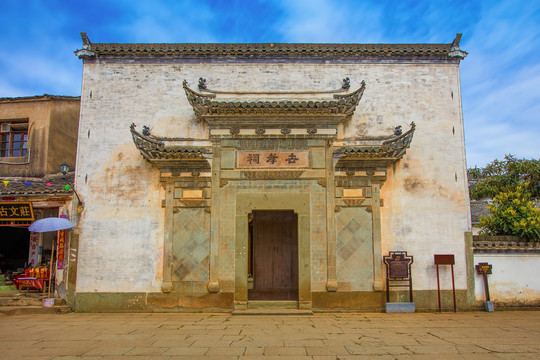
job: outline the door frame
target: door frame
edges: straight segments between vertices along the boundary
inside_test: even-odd
[[[310,250],[310,199],[309,194],[287,193],[258,193],[256,194],[236,194],[236,212],[235,266],[234,305],[236,310],[247,309],[248,295],[248,214],[255,210],[293,210],[298,216],[298,305],[299,309],[312,309]]]

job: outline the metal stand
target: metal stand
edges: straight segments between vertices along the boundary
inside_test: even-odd
[[[490,299],[490,295],[489,290],[487,274],[492,274],[492,265],[491,265],[486,262],[483,262],[476,265],[476,269],[478,274],[483,276],[485,294],[486,300],[484,304],[485,311],[488,312],[493,312],[494,310],[493,304]]]

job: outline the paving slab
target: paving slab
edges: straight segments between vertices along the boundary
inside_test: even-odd
[[[163,360],[182,359],[214,359],[317,360],[378,359],[409,360],[430,359],[540,359],[540,311],[497,311],[492,313],[474,312],[451,314],[425,313],[403,314],[379,314],[330,313],[307,315],[259,315],[241,316],[228,314],[140,313],[107,313],[31,314],[3,316],[0,321],[0,358],[62,360],[153,359]]]

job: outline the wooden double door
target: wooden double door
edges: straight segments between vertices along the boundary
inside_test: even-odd
[[[273,210],[269,211],[257,210],[252,213],[253,217],[250,228],[250,260],[249,265],[251,274],[253,278],[253,288],[248,291],[248,300],[298,300],[298,216],[291,210]]]

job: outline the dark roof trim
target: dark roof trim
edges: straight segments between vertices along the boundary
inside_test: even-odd
[[[453,42],[448,44],[340,44],[318,43],[307,44],[303,43],[91,43],[86,33],[82,31],[83,48],[74,52],[81,58],[111,56],[115,57],[138,56],[173,56],[196,57],[226,57],[287,58],[291,57],[298,58],[329,57],[337,58],[388,57],[405,57],[450,58],[455,57],[464,58],[467,53],[459,50],[459,42],[462,34],[458,34]]]

